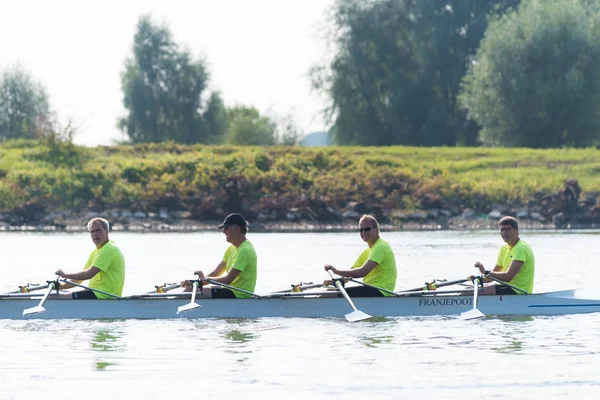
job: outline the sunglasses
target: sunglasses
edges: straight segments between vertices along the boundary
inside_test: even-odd
[[[376,228],[370,227],[367,227],[363,228],[359,228],[359,232],[368,232]]]

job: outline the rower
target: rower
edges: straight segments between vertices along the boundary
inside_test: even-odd
[[[95,245],[95,249],[91,253],[82,271],[71,273],[67,273],[60,269],[55,273],[63,278],[72,280],[78,283],[89,279],[89,289],[81,290],[71,292],[65,297],[71,297],[74,299],[110,299],[115,298],[109,294],[121,297],[123,289],[125,274],[125,263],[123,254],[114,241],[109,240],[109,222],[103,218],[93,218],[87,223],[87,228]],[[60,289],[64,289],[76,287],[67,283],[60,284]]]
[[[502,238],[505,243],[501,248],[495,266],[493,270],[486,270],[481,262],[476,261],[474,266],[479,269],[483,275],[493,279],[486,279],[486,283],[492,280],[507,282],[510,286],[498,284],[486,285],[482,294],[531,294],[534,282],[535,260],[531,246],[519,237],[518,222],[514,217],[506,216],[501,219],[498,223],[499,230]]]
[[[238,213],[228,214],[223,223],[216,227],[224,232],[227,243],[232,243],[225,252],[222,260],[214,270],[206,276],[201,269],[193,273],[198,276],[203,283],[212,283],[202,291],[202,296],[206,298],[251,298],[255,288],[257,277],[257,254],[252,244],[246,237],[248,224],[244,217]],[[181,285],[187,292],[192,290],[189,281],[182,281]],[[224,287],[225,285],[243,290],[239,291]]]
[[[334,273],[342,277],[355,278],[364,278],[362,281],[370,286],[347,287],[346,292],[352,297],[372,297],[391,296],[395,288],[397,275],[396,264],[394,253],[389,243],[380,238],[379,225],[375,217],[365,214],[359,219],[359,231],[361,239],[368,244],[368,248],[363,251],[353,265],[350,270],[339,270],[329,264],[324,265],[325,271],[330,270]],[[326,286],[330,285],[332,281],[328,280],[323,283]],[[373,287],[384,289],[387,291],[379,290]]]

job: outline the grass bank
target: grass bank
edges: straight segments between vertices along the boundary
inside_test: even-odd
[[[327,218],[327,214],[346,207],[351,203],[361,203],[366,211],[374,210],[384,217],[393,210],[450,209],[455,213],[465,208],[487,212],[491,203],[526,204],[561,189],[566,178],[577,179],[585,195],[596,195],[600,190],[600,149],[507,149],[503,148],[337,147],[320,148],[278,147],[190,146],[170,143],[88,148],[61,142],[16,140],[0,143],[0,213],[7,213],[32,203],[39,203],[48,211],[122,208],[152,212],[165,208],[171,210],[188,210],[193,218],[218,217],[231,210],[241,210],[252,214],[273,212],[282,217],[291,208],[310,207],[316,219]]]

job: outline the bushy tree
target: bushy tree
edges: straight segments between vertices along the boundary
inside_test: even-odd
[[[0,140],[14,138],[39,138],[48,130],[54,118],[50,109],[49,100],[46,90],[41,84],[37,82],[21,67],[15,66],[4,71],[0,78]]]
[[[229,144],[246,145],[272,145],[276,144],[276,129],[278,125],[268,117],[260,115],[259,111],[255,108],[250,106],[236,106],[228,110],[228,119],[229,127],[224,141]]]
[[[599,139],[600,125],[600,28],[598,21],[597,7],[592,2],[572,0],[527,0],[516,10],[491,21],[472,68],[464,80],[464,89],[460,98],[470,117],[481,126],[481,141],[488,145],[535,147],[587,146],[594,143]]]
[[[329,66],[317,66],[312,70],[313,85],[330,98],[329,114],[333,119],[332,134],[338,144],[375,145],[408,144],[413,145],[437,145],[474,144],[477,132],[474,124],[469,123],[456,98],[460,88],[460,83],[487,27],[487,16],[490,12],[499,13],[519,3],[519,0],[375,0],[367,2],[362,0],[337,0],[332,10],[331,21],[336,52]]]
[[[217,93],[206,95],[209,77],[204,60],[194,60],[188,50],[182,49],[173,39],[168,27],[155,25],[149,16],[142,16],[138,23],[133,46],[133,57],[126,61],[125,71],[122,75],[122,85],[124,96],[124,105],[128,112],[128,116],[119,120],[119,126],[129,137],[132,142],[160,142],[170,140],[181,143],[217,143],[221,141],[226,128],[224,104]]]

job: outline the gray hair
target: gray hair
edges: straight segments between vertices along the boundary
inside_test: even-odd
[[[99,222],[103,225],[104,229],[108,231],[110,227],[108,220],[98,217],[94,217],[96,218],[92,218],[87,224],[87,229],[89,233],[91,231],[91,227],[94,222]]]
[[[375,228],[379,229],[379,225],[378,222],[374,216],[367,214],[363,214],[359,221],[359,225],[363,220],[370,220],[374,224],[374,228]]]

